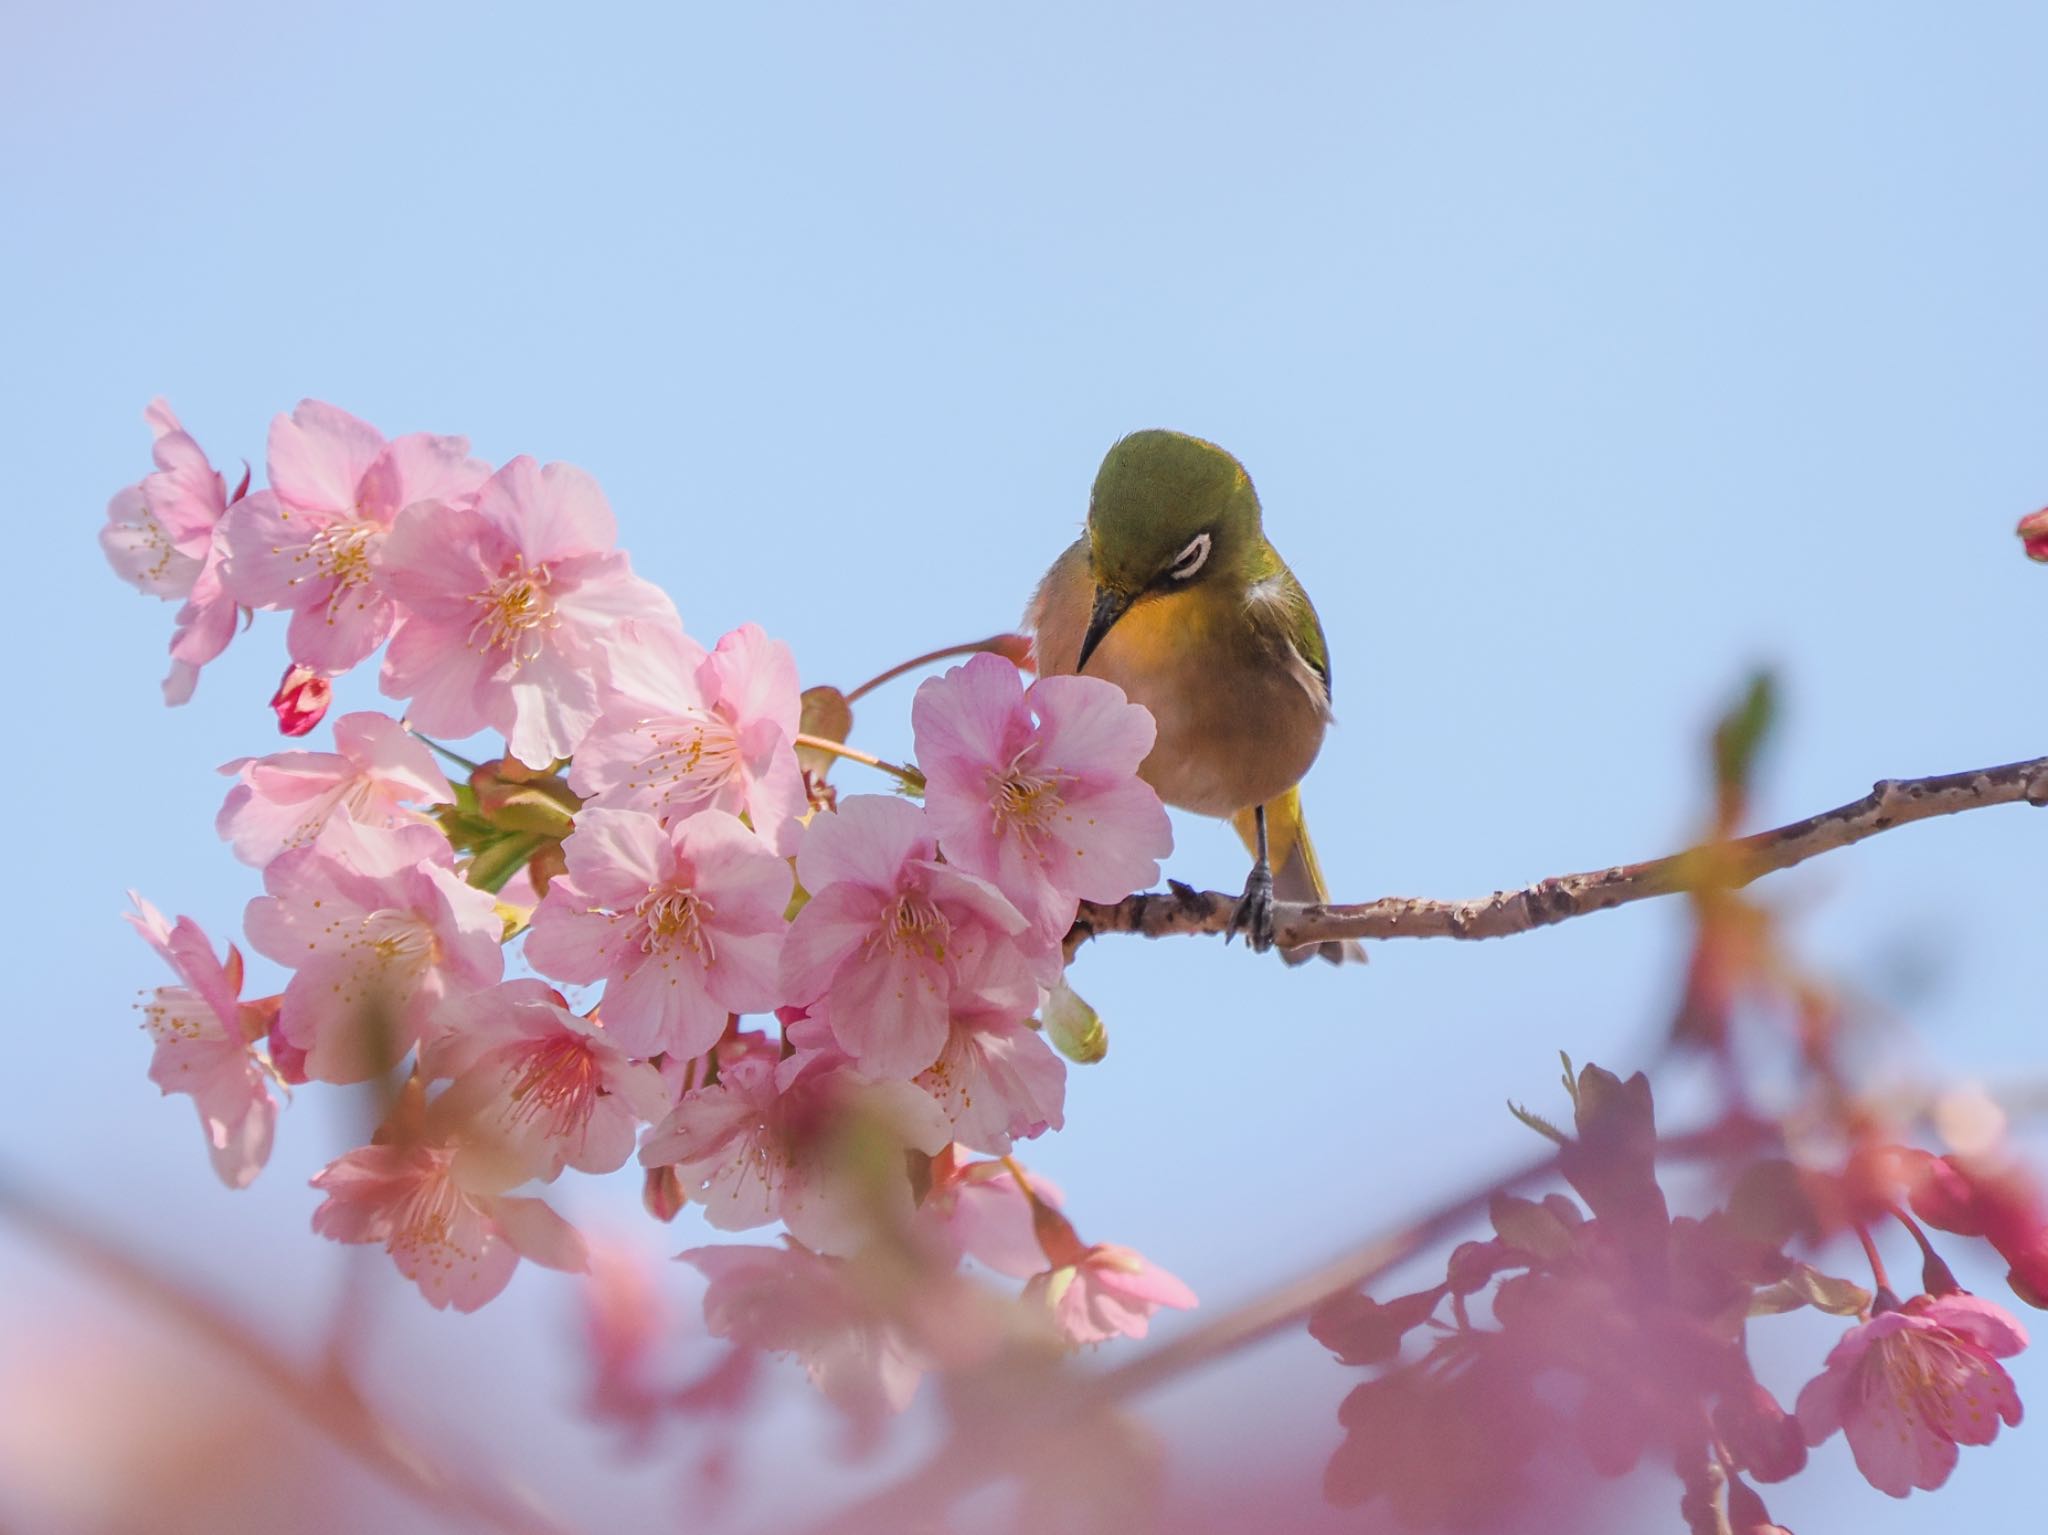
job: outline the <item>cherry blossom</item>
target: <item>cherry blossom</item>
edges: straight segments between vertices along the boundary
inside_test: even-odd
[[[489,474],[488,466],[469,458],[464,438],[411,434],[387,443],[376,429],[332,405],[305,399],[290,414],[274,418],[267,443],[270,487],[241,501],[222,525],[230,556],[226,580],[237,600],[248,606],[292,611],[286,646],[295,662],[333,674],[358,664],[388,638],[399,616],[382,568],[382,546],[398,511],[418,500],[466,505]]]
[[[1040,957],[1026,954],[1027,921],[990,883],[940,861],[930,827],[916,806],[877,795],[842,799],[836,813],[816,816],[806,827],[797,856],[798,879],[812,896],[791,925],[781,968],[786,1001],[825,1016],[841,1046],[873,1076],[912,1076],[932,1065],[946,1045],[955,1008],[1025,1017],[1036,1000]],[[1042,955],[1056,969],[1056,950]]]
[[[184,916],[171,926],[151,903],[130,892],[137,911],[126,918],[171,966],[185,984],[157,988],[143,1009],[145,1025],[156,1044],[149,1075],[165,1094],[189,1093],[205,1131],[213,1164],[222,1181],[232,1188],[247,1187],[266,1163],[272,1146],[277,1109],[263,1063],[248,1041],[261,1033],[260,1011],[239,1002],[243,966],[240,954],[230,945],[225,963],[215,958],[210,941],[196,923]]]
[[[776,969],[792,882],[788,865],[732,814],[708,809],[665,829],[653,816],[633,811],[593,810],[578,814],[576,832],[566,841],[567,874],[553,879],[535,915],[525,951],[529,963],[546,974],[575,983],[606,981],[603,1015],[610,1035],[636,1056],[664,1052],[688,1060],[718,1043],[730,1014],[767,1010],[777,1003]]]
[[[1049,1267],[1031,1276],[1023,1292],[1023,1301],[1047,1308],[1060,1334],[1072,1345],[1096,1344],[1117,1336],[1146,1337],[1151,1316],[1162,1306],[1191,1310],[1197,1303],[1194,1293],[1179,1279],[1154,1265],[1133,1249],[1115,1244],[1083,1245],[1069,1222],[1033,1191],[1030,1199],[1035,1235]]]
[[[472,1312],[504,1290],[520,1257],[566,1272],[582,1272],[588,1265],[587,1247],[577,1231],[539,1199],[478,1192],[466,1187],[456,1174],[457,1150],[450,1145],[377,1143],[350,1152],[323,1168],[310,1182],[327,1196],[311,1218],[315,1232],[344,1243],[381,1243],[432,1306]]]
[[[297,971],[284,994],[280,1024],[285,1039],[307,1051],[305,1068],[312,1078],[333,1082],[361,1081],[392,1065],[429,1031],[434,1009],[443,999],[495,984],[502,977],[501,924],[493,897],[462,882],[452,868],[449,844],[437,831],[416,825],[386,831],[333,818],[314,843],[280,854],[263,872],[267,895],[250,901],[244,920],[249,940],[259,952]]]
[[[1989,1444],[2000,1424],[2018,1425],[2023,1411],[2012,1381],[1997,1359],[2020,1353],[2028,1340],[2019,1322],[1990,1301],[1958,1292],[1935,1297],[1923,1295],[1851,1328],[1829,1354],[1824,1371],[1801,1391],[1795,1410],[1808,1443],[1817,1446],[1839,1429],[1845,1432],[1859,1470],[1875,1486],[1895,1498],[1942,1485],[1956,1465],[1959,1445]]]
[[[409,803],[451,803],[456,795],[427,748],[391,717],[367,710],[346,715],[334,723],[334,752],[292,751],[228,762],[220,771],[238,778],[217,816],[216,829],[243,862],[262,867],[283,851],[311,843],[336,813],[359,824],[387,829],[413,824],[431,824],[429,817],[408,807]]]
[[[723,637],[709,654],[674,625],[634,622],[622,625],[611,653],[611,698],[577,753],[570,780],[577,793],[596,806],[644,810],[668,824],[707,806],[742,815],[769,844],[784,855],[794,852],[799,817],[807,807],[807,794],[793,746],[801,711],[796,666],[787,646],[748,623]]]
[[[1034,1201],[1057,1209],[1063,1199],[1056,1185],[1034,1173],[1024,1172],[1031,1195],[1018,1183],[1016,1164],[1003,1160],[969,1161],[956,1144],[932,1159],[930,1187],[918,1208],[917,1227],[955,1261],[961,1256],[969,1256],[995,1272],[1023,1280],[1044,1270],[1047,1260],[1034,1229]]]
[[[912,1200],[897,1151],[908,1149],[934,1154],[948,1144],[947,1118],[925,1092],[904,1081],[865,1081],[820,1025],[796,1026],[797,1054],[783,1063],[755,1053],[728,1063],[722,1048],[717,1082],[691,1089],[643,1143],[639,1157],[645,1166],[674,1165],[687,1191],[703,1205],[708,1223],[722,1230],[745,1230],[780,1218],[796,1238],[821,1253],[854,1252],[878,1229],[900,1228],[912,1218]]]
[[[191,698],[201,668],[221,653],[233,636],[238,608],[224,584],[223,568],[227,550],[219,525],[232,500],[224,481],[163,399],[157,398],[144,413],[154,435],[156,471],[112,498],[100,545],[117,575],[147,594],[185,601],[175,618],[171,669],[162,686],[166,703],[178,706]]]
[[[609,685],[610,639],[623,619],[676,626],[674,607],[660,590],[633,575],[627,557],[614,549],[614,516],[594,480],[569,464],[541,465],[521,455],[486,481],[472,505],[442,500],[419,501],[397,516],[381,558],[405,614],[386,655],[380,686],[387,695],[410,699],[409,718],[425,731],[463,736],[485,728],[499,731],[520,761],[539,767],[571,755],[598,717]]]
[[[1030,1139],[1063,1125],[1066,1064],[1041,1034],[1014,1016],[1008,995],[985,972],[1004,961],[1000,947],[988,946],[962,960],[960,998],[950,1016],[947,1037],[936,1059],[913,1079],[941,1106],[951,1123],[955,1140],[972,1149],[999,1156],[1008,1153],[1017,1139]],[[993,1007],[982,999],[993,996],[998,1000]]]
[[[714,1335],[769,1353],[795,1354],[820,1392],[857,1420],[870,1421],[908,1406],[930,1361],[899,1323],[876,1308],[859,1287],[849,1282],[843,1262],[803,1249],[729,1245],[690,1249],[678,1255],[710,1281],[703,1302],[705,1325]]]
[[[1173,842],[1167,815],[1155,791],[1136,775],[1157,734],[1151,716],[1110,683],[1081,675],[1043,678],[1026,689],[1014,664],[985,652],[919,686],[912,712],[918,762],[927,779],[926,812],[949,861],[992,882],[1050,938],[1066,933],[1080,900],[1115,901],[1152,883]]]
[[[614,1172],[631,1157],[639,1123],[663,1117],[671,1101],[657,1068],[631,1059],[597,1021],[576,1015],[557,991],[538,980],[518,979],[442,1004],[438,1038],[422,1052],[422,1070],[430,1079],[453,1078],[451,1085],[431,1106],[434,1118],[462,1148],[462,1175],[467,1186],[510,1188],[530,1178],[552,1180],[567,1166],[588,1173]]]

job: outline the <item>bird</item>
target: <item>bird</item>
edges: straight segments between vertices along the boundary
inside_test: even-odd
[[[1035,591],[1025,615],[1041,675],[1084,674],[1111,682],[1154,715],[1158,736],[1138,771],[1168,805],[1232,821],[1255,861],[1227,931],[1261,953],[1273,946],[1275,901],[1328,902],[1329,896],[1304,822],[1298,784],[1314,762],[1331,720],[1331,668],[1323,626],[1305,590],[1264,534],[1261,504],[1248,472],[1234,456],[1211,441],[1155,428],[1125,435],[1110,447],[1093,482],[1084,533],[1055,560]],[[1291,965],[1318,955],[1334,963],[1365,958],[1359,944],[1331,940],[1282,952]]]

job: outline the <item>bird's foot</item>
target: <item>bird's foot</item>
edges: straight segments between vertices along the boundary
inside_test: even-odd
[[[1249,948],[1256,953],[1265,953],[1273,947],[1275,931],[1273,875],[1269,867],[1262,862],[1254,865],[1241,898],[1225,930],[1226,942],[1240,933],[1244,934]]]

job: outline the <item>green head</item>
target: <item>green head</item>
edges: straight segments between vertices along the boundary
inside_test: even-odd
[[[1094,610],[1076,668],[1081,669],[1100,640],[1131,605],[1145,597],[1218,580],[1244,582],[1263,543],[1260,504],[1247,472],[1232,455],[1209,441],[1154,428],[1119,439],[1105,457],[1092,489],[1087,525],[1091,569],[1096,589]]]

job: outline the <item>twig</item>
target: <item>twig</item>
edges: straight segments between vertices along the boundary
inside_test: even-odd
[[[514,1535],[566,1535],[566,1529],[513,1494],[462,1479],[430,1461],[408,1435],[378,1416],[343,1376],[303,1372],[197,1290],[165,1277],[160,1265],[143,1260],[26,1192],[18,1183],[0,1175],[0,1217],[11,1221],[120,1291],[153,1306],[248,1371],[297,1412],[392,1486],[445,1515]]]
[[[920,667],[955,656],[988,652],[1015,658],[1027,642],[1019,634],[1003,633],[978,641],[950,646],[931,651],[890,668],[845,693],[845,701],[850,704],[882,685]]]
[[[1016,1473],[1035,1445],[1069,1432],[1090,1416],[1303,1322],[1323,1299],[1374,1280],[1466,1226],[1487,1210],[1494,1198],[1557,1172],[1557,1154],[1547,1153],[1527,1164],[1489,1178],[1393,1231],[1372,1238],[1320,1268],[1292,1280],[1115,1367],[1088,1375],[1064,1390],[1044,1393],[991,1432],[959,1428],[922,1466],[897,1481],[803,1528],[801,1535],[856,1535],[918,1527],[936,1512],[985,1481]],[[1738,1116],[1702,1130],[1665,1138],[1658,1143],[1659,1158],[1720,1158],[1775,1143],[1776,1131],[1768,1124]]]
[[[923,775],[917,768],[889,762],[874,755],[827,738],[808,734],[797,734],[793,744],[798,748],[818,751],[857,762],[895,777],[913,792],[921,792],[925,782]]]
[[[1284,949],[1335,939],[1448,937],[1471,940],[1509,936],[1639,900],[1708,888],[1739,888],[1760,877],[1907,823],[2002,804],[2048,805],[2048,756],[1980,770],[1913,779],[1880,781],[1866,797],[1784,826],[1722,844],[1644,862],[1549,878],[1520,889],[1457,902],[1393,896],[1359,904],[1277,904],[1275,944]],[[1240,897],[1176,885],[1170,892],[1137,894],[1112,905],[1084,902],[1066,941],[1068,954],[1093,936],[1133,932],[1147,937],[1224,932]]]

